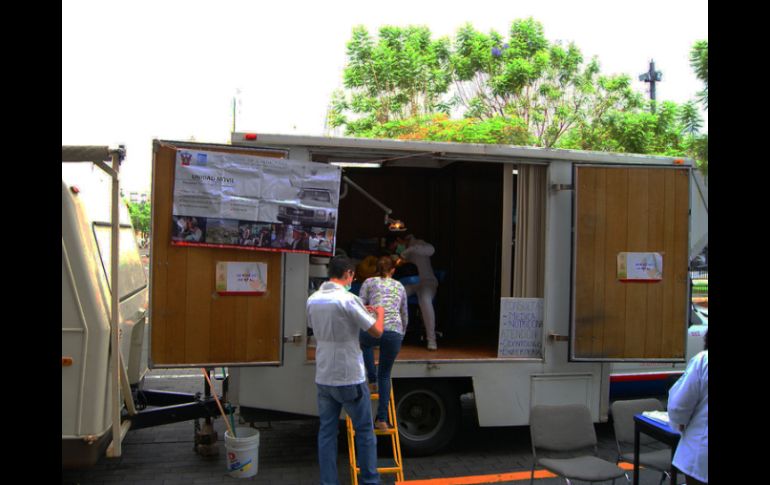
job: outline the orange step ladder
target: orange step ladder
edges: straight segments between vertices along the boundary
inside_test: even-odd
[[[393,458],[378,458],[377,463],[377,469],[380,474],[395,474],[398,481],[404,481],[403,466],[398,430],[398,426],[395,409],[393,389],[392,384],[388,408],[388,412],[389,422],[394,426],[386,431],[382,431],[375,428],[374,432],[376,436],[389,436],[391,440],[393,453]],[[357,465],[355,445],[355,431],[350,417],[346,415],[346,423],[350,462],[351,482],[354,485],[358,485],[358,476],[360,469]],[[379,393],[372,393],[371,398],[372,402],[377,402],[379,399]]]

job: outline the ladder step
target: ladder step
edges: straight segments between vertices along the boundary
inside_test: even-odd
[[[373,429],[375,436],[389,436],[392,443],[393,451],[393,458],[377,458],[377,469],[380,474],[389,474],[396,475],[397,480],[404,480],[403,467],[395,408],[394,403],[394,396],[392,388],[388,400],[388,418],[394,425],[386,430]],[[351,477],[351,481],[352,485],[358,485],[358,476],[360,473],[360,468],[356,463],[355,447],[354,436],[355,434],[350,417],[346,415],[346,424],[347,430]],[[377,401],[381,398],[378,392],[370,392],[370,397],[371,401]]]
[[[375,435],[378,436],[392,436],[398,433],[398,430],[395,428],[390,428],[387,430],[380,430],[376,428],[375,429]]]
[[[401,468],[397,462],[392,458],[378,458],[377,463],[377,469],[379,473],[390,473],[394,474],[400,472]],[[360,467],[356,467],[356,473],[360,473]]]

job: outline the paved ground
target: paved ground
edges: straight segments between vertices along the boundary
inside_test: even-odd
[[[116,459],[103,458],[90,470],[68,470],[62,472],[62,484],[112,484],[117,483],[151,485],[236,483],[248,481],[231,478],[227,473],[224,439],[225,424],[222,419],[216,419],[213,425],[219,436],[219,454],[213,458],[203,458],[193,452],[194,425],[192,421],[133,431],[129,432],[123,443],[123,455]],[[434,456],[418,458],[405,457],[405,478],[409,480],[528,472],[531,465],[531,450],[528,427],[479,428],[476,424],[470,401],[465,401],[461,432],[447,450]],[[316,452],[317,419],[260,423],[256,426],[260,433],[258,474],[249,482],[267,485],[288,484],[317,484],[319,480]],[[202,376],[194,371],[166,370],[150,372],[146,380],[146,388],[184,392],[202,392]],[[607,424],[596,425],[601,457],[612,460],[615,456],[615,445],[611,426]],[[350,483],[345,435],[340,433],[338,466],[341,483]],[[657,484],[661,475],[651,471],[641,472],[641,483],[645,485]],[[550,485],[564,482],[553,478],[536,480],[536,485]],[[497,482],[522,484],[529,482],[525,480]]]

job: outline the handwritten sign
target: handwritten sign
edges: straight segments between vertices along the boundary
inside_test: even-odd
[[[267,286],[267,264],[255,262],[218,262],[216,269],[216,289],[218,294],[223,295],[259,295],[265,293]]]
[[[622,252],[618,254],[617,262],[618,264],[618,279],[623,282],[637,281],[648,282],[662,281],[663,263],[663,256],[659,253],[644,253]]]
[[[501,304],[499,334],[498,357],[542,358],[544,300],[539,298],[501,298]]]

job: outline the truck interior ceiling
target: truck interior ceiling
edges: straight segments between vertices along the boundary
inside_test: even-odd
[[[398,360],[443,359],[493,359],[497,357],[501,287],[501,258],[504,176],[515,177],[503,164],[459,161],[428,169],[416,162],[412,166],[382,166],[375,168],[345,168],[343,173],[377,200],[392,210],[391,218],[402,220],[408,229],[402,234],[411,234],[430,243],[436,250],[430,261],[440,281],[434,304],[439,352],[427,351],[423,339],[424,332],[415,297],[409,306],[409,325]],[[357,190],[349,186],[346,192],[343,181],[337,232],[337,246],[357,262],[371,255],[383,255],[382,243],[388,232],[383,210]]]

